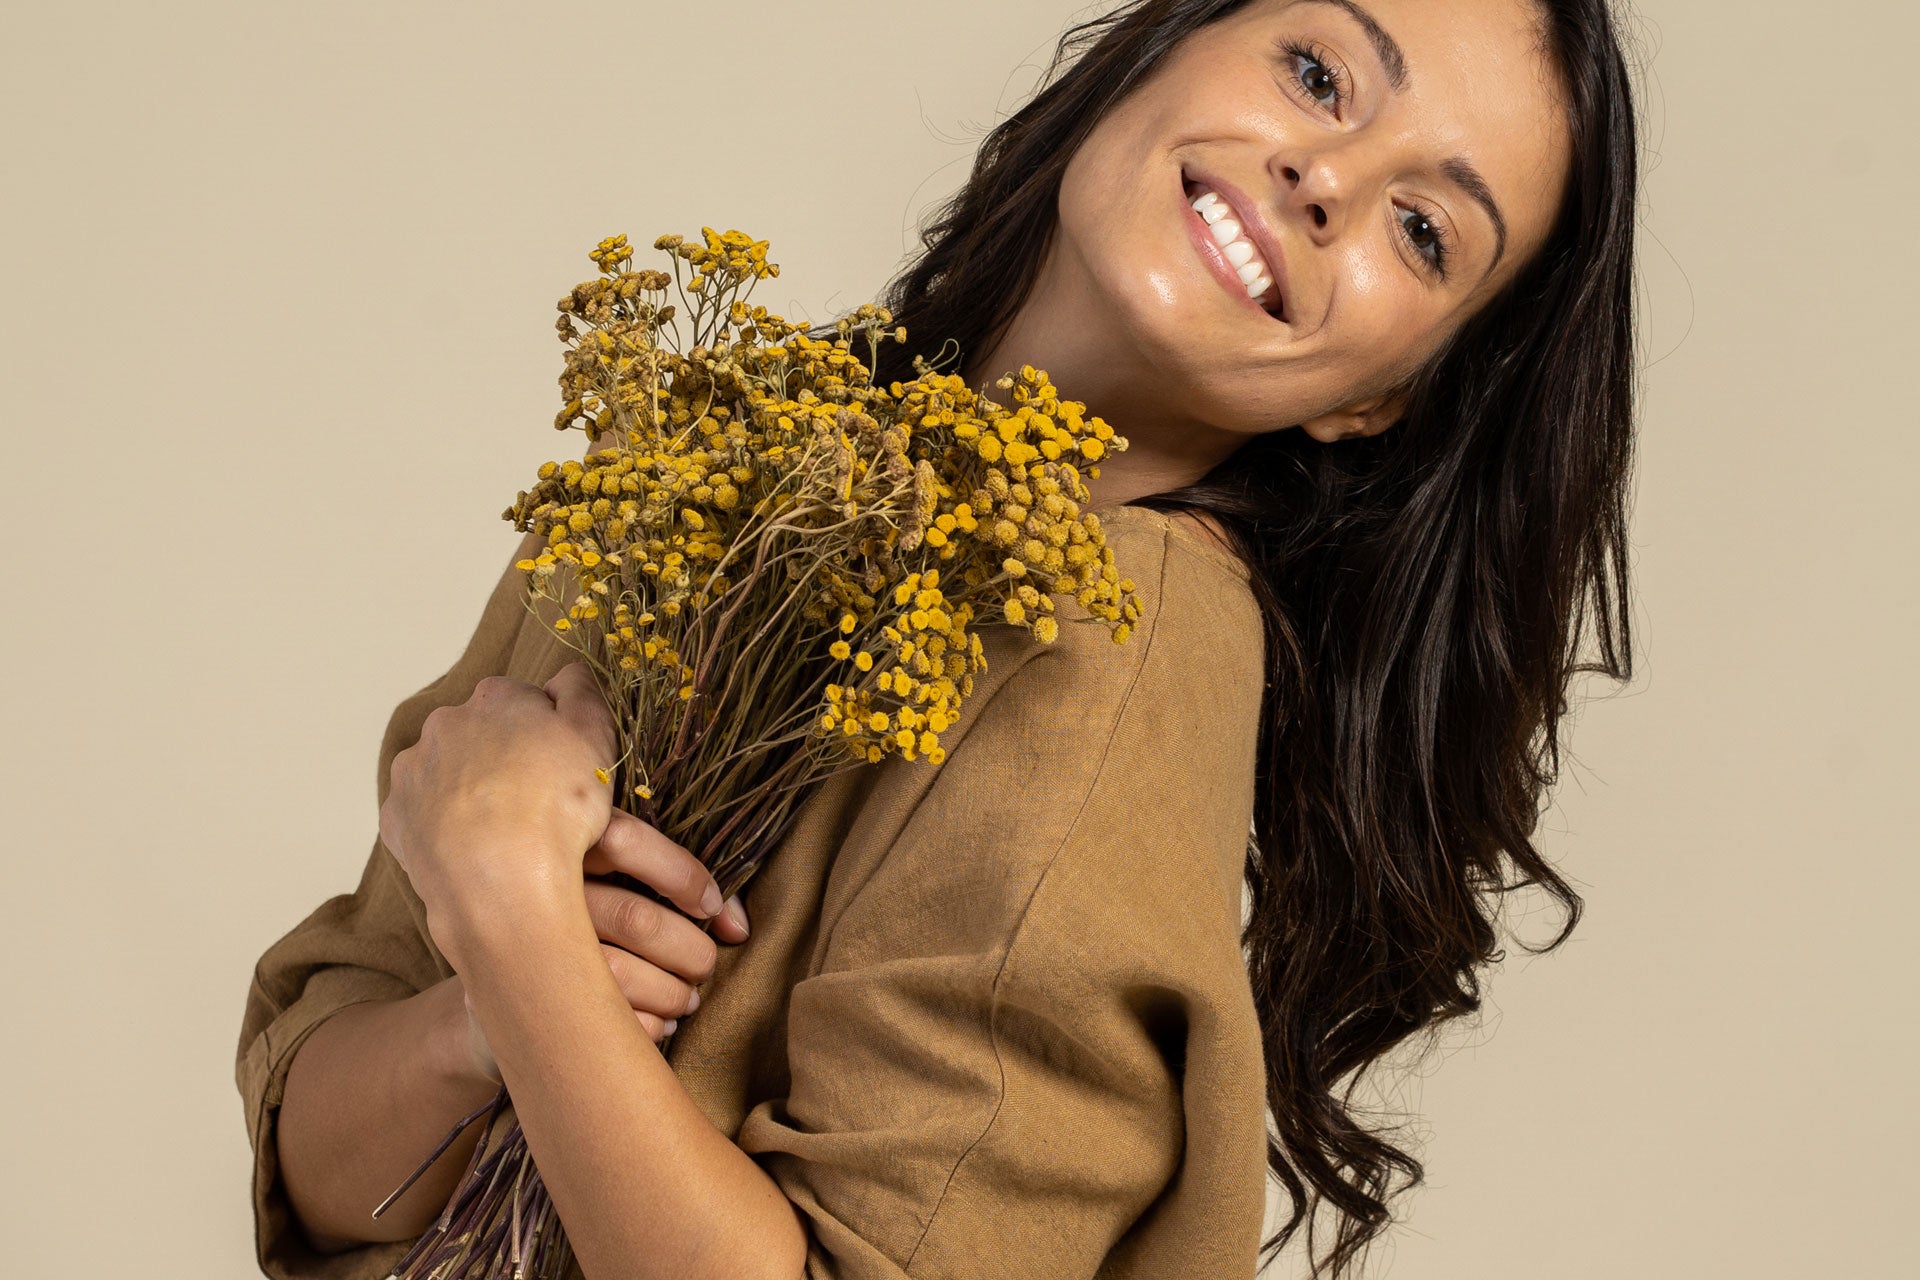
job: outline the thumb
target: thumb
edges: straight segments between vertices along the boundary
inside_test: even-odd
[[[618,754],[617,729],[606,698],[592,669],[585,660],[576,660],[556,672],[543,686],[561,717],[594,746],[598,760],[609,767]]]

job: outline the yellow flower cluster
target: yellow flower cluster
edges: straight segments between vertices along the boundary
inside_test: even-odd
[[[1127,442],[1079,402],[1060,399],[1045,373],[1028,365],[996,383],[1014,402],[1004,407],[916,357],[914,380],[878,387],[870,376],[880,340],[906,341],[887,308],[864,304],[837,322],[827,338],[737,297],[742,286],[778,273],[762,241],[705,227],[701,244],[663,235],[654,245],[675,257],[675,271],[633,270],[625,236],[608,237],[590,255],[602,273],[560,299],[558,329],[568,346],[556,429],[580,428],[600,445],[578,461],[547,462],[503,517],[546,536],[546,549],[523,562],[533,597],[563,606],[550,625],[589,657],[639,725],[657,725],[648,741],[748,757],[754,744],[810,739],[823,760],[945,759],[939,735],[954,723],[986,662],[978,627],[1005,622],[1023,627],[1044,644],[1058,638],[1057,596],[1068,596],[1123,643],[1141,614],[1133,583],[1119,573],[1081,479]],[[694,321],[691,346],[662,340],[678,311],[663,300],[682,260],[695,271],[683,294]],[[631,793],[651,796],[658,761],[634,761]]]
[[[972,693],[974,673],[986,669],[980,636],[968,629],[973,606],[949,601],[939,589],[939,569],[910,573],[892,592],[891,601],[899,611],[878,630],[887,643],[882,661],[869,649],[854,650],[844,639],[830,645],[831,657],[851,661],[858,683],[846,686],[832,682],[826,686],[827,710],[820,716],[819,729],[825,733],[839,732],[867,761],[878,762],[890,746],[911,762],[920,753],[937,766],[946,756],[937,736],[956,720],[963,699]],[[851,612],[841,617],[841,631],[853,632],[859,621]]]
[[[978,557],[963,575],[972,586],[1003,586],[999,606],[1005,621],[1028,625],[1037,639],[1050,643],[1057,635],[1053,594],[1071,595],[1090,616],[1110,622],[1115,642],[1124,642],[1140,614],[1132,580],[1121,577],[1094,513],[1081,510],[1087,495],[1073,459],[1085,461],[1089,478],[1098,478],[1096,460],[1127,445],[1100,417],[1086,418],[1084,403],[1060,400],[1046,373],[1024,364],[1016,377],[1002,377],[996,385],[1010,391],[1019,408],[1011,412],[973,395],[960,378],[923,376],[911,390],[895,383],[894,394],[902,396],[903,418],[923,426],[930,421],[943,425],[985,464],[966,501],[947,504],[951,491],[942,485],[923,536],[948,560],[956,531],[998,550],[999,556]]]

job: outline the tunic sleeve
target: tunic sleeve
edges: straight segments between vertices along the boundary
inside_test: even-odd
[[[1251,1277],[1263,1210],[1264,1113],[1257,1024],[1239,939],[1242,879],[1251,821],[1263,642],[1258,607],[1244,581],[1155,531],[1118,553],[1140,581],[1149,624],[1120,646],[1097,624],[1066,623],[1058,640],[999,685],[883,850],[844,849],[829,884],[812,971],[794,986],[788,1013],[789,1089],[748,1113],[737,1142],[765,1166],[808,1222],[811,1280],[1087,1280],[1090,1276]],[[1187,1200],[1176,1212],[1168,1190],[1184,1180]]]
[[[313,1252],[293,1215],[280,1174],[276,1122],[290,1061],[307,1036],[326,1018],[351,1004],[407,998],[453,974],[426,931],[424,909],[401,867],[377,838],[354,891],[327,899],[264,952],[256,964],[245,1002],[236,1056],[236,1077],[253,1151],[252,1192],[257,1260],[264,1274],[277,1280],[381,1280],[406,1252],[407,1242],[372,1243],[332,1255]],[[401,701],[389,717],[378,758],[377,797],[384,804],[393,757],[417,740],[427,714],[436,707],[464,702],[478,681],[489,674],[505,674],[529,645],[524,574],[510,565],[498,581],[461,656],[441,677]],[[534,554],[540,536],[528,533],[513,559]]]

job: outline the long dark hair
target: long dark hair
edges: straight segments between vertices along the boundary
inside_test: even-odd
[[[1270,671],[1258,751],[1255,826],[1245,863],[1254,909],[1242,936],[1263,1034],[1269,1108],[1268,1166],[1291,1200],[1291,1215],[1262,1248],[1267,1262],[1302,1226],[1313,1273],[1347,1274],[1390,1220],[1388,1199],[1422,1180],[1422,1162],[1359,1121],[1353,1093],[1367,1067],[1418,1033],[1480,1008],[1480,970],[1501,960],[1494,921],[1501,895],[1534,884],[1564,907],[1564,927],[1537,952],[1558,947],[1578,924],[1583,900],[1532,844],[1545,791],[1559,776],[1561,719],[1575,672],[1631,678],[1626,521],[1633,410],[1633,242],[1637,169],[1630,81],[1605,0],[1536,0],[1568,94],[1573,160],[1563,208],[1544,248],[1498,297],[1458,329],[1417,378],[1404,416],[1380,435],[1327,445],[1293,429],[1257,435],[1195,484],[1137,500],[1139,505],[1212,512],[1248,565],[1265,620]],[[876,382],[911,379],[910,354],[953,342],[965,353],[985,351],[1024,301],[1052,232],[1062,171],[1089,130],[1183,38],[1248,0],[1136,0],[1066,31],[1034,97],[984,137],[969,179],[922,230],[923,252],[886,289],[883,301],[915,341],[883,345]],[[1315,1222],[1322,1204],[1337,1218],[1331,1247],[1316,1249]],[[1589,628],[1598,658],[1582,658]]]

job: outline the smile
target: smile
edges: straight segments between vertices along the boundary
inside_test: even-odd
[[[1184,191],[1190,208],[1187,223],[1198,250],[1220,282],[1252,305],[1277,319],[1286,320],[1277,246],[1265,251],[1255,237],[1266,238],[1256,224],[1234,204],[1230,194],[1204,179],[1186,178]]]

